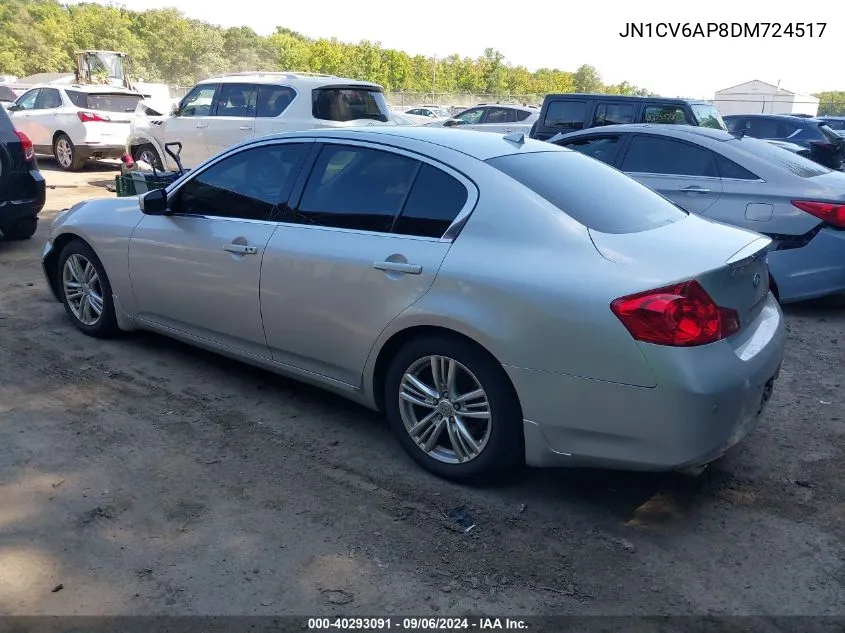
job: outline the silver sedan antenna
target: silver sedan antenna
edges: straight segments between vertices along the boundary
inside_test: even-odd
[[[524,133],[520,132],[515,132],[504,135],[505,140],[519,144],[524,144],[525,140]]]

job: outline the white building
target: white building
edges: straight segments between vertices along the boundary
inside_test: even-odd
[[[811,95],[798,94],[759,80],[753,80],[742,84],[721,90],[716,92],[713,103],[722,115],[741,114],[807,114],[815,117],[818,113],[819,99]]]

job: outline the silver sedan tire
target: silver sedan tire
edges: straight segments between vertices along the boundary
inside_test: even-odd
[[[431,336],[412,340],[399,350],[388,368],[385,383],[385,410],[394,432],[405,450],[421,466],[441,477],[459,481],[492,479],[513,472],[514,468],[524,464],[524,440],[521,410],[514,389],[500,363],[483,349],[461,338],[446,336]]]
[[[112,337],[118,330],[110,283],[99,259],[91,247],[81,240],[75,239],[64,246],[58,258],[57,281],[61,298],[67,312],[76,327],[86,334],[100,338]]]

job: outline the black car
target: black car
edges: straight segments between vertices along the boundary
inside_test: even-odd
[[[16,131],[4,108],[0,108],[0,230],[7,240],[27,239],[33,236],[37,228],[38,215],[45,203],[45,181],[37,166],[32,142],[23,133]]]
[[[669,98],[598,94],[567,93],[546,95],[537,121],[528,135],[532,138],[545,141],[559,133],[565,133],[599,126],[630,123],[652,123],[683,124],[708,127],[725,130],[725,125],[716,107],[704,101]]]
[[[841,137],[822,120],[818,118],[802,117],[787,115],[742,114],[725,116],[724,120],[730,132],[760,139],[784,141],[803,146],[810,150],[810,158],[816,162],[834,170],[842,169],[845,158],[845,138]]]

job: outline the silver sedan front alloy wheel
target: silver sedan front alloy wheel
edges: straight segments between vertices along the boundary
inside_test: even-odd
[[[62,285],[68,305],[73,315],[83,324],[87,326],[95,326],[102,316],[104,307],[102,285],[95,267],[86,257],[80,254],[72,254],[65,261],[62,272]]]
[[[430,457],[447,464],[456,464],[468,462],[478,457],[486,447],[491,435],[492,422],[490,402],[478,378],[465,366],[452,358],[437,355],[420,358],[409,367],[402,377],[399,393],[399,411],[406,430],[415,444]]]

